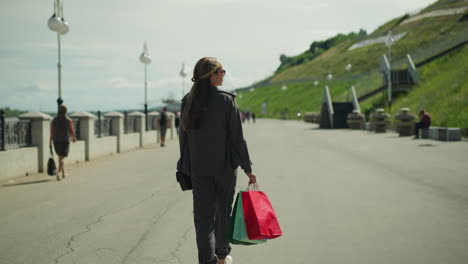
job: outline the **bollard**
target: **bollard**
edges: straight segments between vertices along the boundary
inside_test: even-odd
[[[353,110],[353,112],[347,115],[347,124],[350,129],[362,129],[362,128],[364,125],[365,120],[364,115],[363,115],[357,110]]]
[[[371,124],[374,128],[374,131],[377,133],[385,133],[387,128],[387,124],[389,116],[389,115],[385,113],[384,109],[380,109],[382,108],[378,109],[377,108],[376,112],[371,115]]]
[[[317,122],[318,118],[318,114],[315,112],[306,112],[303,116],[304,121],[309,123],[319,123]]]
[[[399,114],[395,115],[395,119],[398,120],[396,124],[396,130],[398,133],[400,137],[413,135],[414,128],[414,124],[415,116],[409,113],[410,109],[408,108],[401,108]]]

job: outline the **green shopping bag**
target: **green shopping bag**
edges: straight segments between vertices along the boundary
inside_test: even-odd
[[[232,244],[243,245],[253,245],[266,242],[266,240],[250,240],[248,236],[244,219],[243,207],[242,196],[242,192],[245,191],[240,191],[237,195],[232,214],[231,219],[231,231],[232,229],[231,242]]]

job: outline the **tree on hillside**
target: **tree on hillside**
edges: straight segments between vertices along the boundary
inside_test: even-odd
[[[363,29],[360,29],[359,32],[352,32],[348,34],[344,34],[340,33],[335,36],[325,40],[321,41],[315,41],[311,44],[309,49],[303,53],[296,56],[289,57],[284,54],[280,54],[280,61],[281,63],[276,72],[277,73],[287,68],[295,66],[300,65],[306,62],[314,59],[333,47],[345,41],[352,40],[352,41],[359,40],[367,36],[367,32]]]

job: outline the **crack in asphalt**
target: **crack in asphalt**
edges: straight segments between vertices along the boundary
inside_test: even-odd
[[[54,259],[55,264],[59,264],[61,258],[65,257],[66,256],[75,252],[75,250],[72,245],[72,242],[77,238],[83,235],[92,231],[92,226],[97,224],[103,221],[104,218],[110,215],[119,213],[119,212],[130,209],[136,207],[157,195],[160,191],[158,191],[153,193],[149,196],[143,199],[128,207],[119,209],[115,211],[111,212],[108,213],[101,216],[95,221],[91,223],[86,225],[86,230],[77,234],[71,236],[67,243],[67,247],[66,248],[67,250],[68,251]],[[72,262],[75,263],[75,261],[72,257]]]
[[[154,217],[150,224],[148,226],[144,233],[142,234],[137,242],[131,250],[127,253],[123,259],[122,258],[121,264],[125,264],[130,256],[131,256],[136,249],[140,246],[142,242],[146,240],[148,235],[153,227],[154,226],[158,223],[161,219],[177,202],[183,198],[183,196],[178,196],[180,197],[168,203],[166,207],[161,213]]]
[[[182,247],[184,245],[188,238],[188,234],[190,231],[194,229],[194,227],[192,226],[185,230],[185,231],[182,236],[182,238],[178,240],[177,245],[177,247],[171,252],[171,256],[175,258],[176,259],[178,263],[183,264],[182,260],[180,258],[179,254]]]

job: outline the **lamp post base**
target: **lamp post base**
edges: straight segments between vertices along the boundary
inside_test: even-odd
[[[148,128],[148,113],[147,104],[145,104],[144,107],[145,107],[144,111],[145,117],[145,129],[147,132]]]

